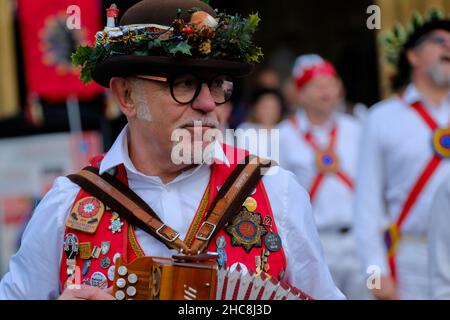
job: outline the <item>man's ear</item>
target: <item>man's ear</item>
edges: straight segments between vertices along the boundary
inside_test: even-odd
[[[132,98],[132,86],[131,82],[124,78],[118,77],[113,77],[110,81],[110,87],[111,91],[117,102],[122,112],[127,118],[133,118],[136,114],[136,106]]]
[[[416,66],[419,62],[418,51],[418,49],[409,49],[406,53],[406,57],[409,63],[412,67]]]

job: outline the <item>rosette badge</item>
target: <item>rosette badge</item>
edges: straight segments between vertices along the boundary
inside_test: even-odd
[[[258,14],[252,14],[245,18],[238,14],[230,15],[218,12],[205,3],[197,0],[144,0],[133,6],[125,12],[117,26],[114,22],[119,10],[110,8],[107,26],[96,34],[96,43],[94,47],[87,46],[79,47],[72,57],[73,64],[81,67],[81,81],[88,83],[93,80],[108,88],[110,78],[114,76],[124,77],[143,73],[152,75],[167,76],[176,71],[186,69],[193,72],[205,69],[235,76],[244,76],[251,72],[254,63],[258,62],[263,55],[261,49],[254,44],[252,39],[260,21]]]

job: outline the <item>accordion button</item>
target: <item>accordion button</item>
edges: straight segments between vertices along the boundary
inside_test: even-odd
[[[124,266],[122,266],[118,268],[118,273],[120,276],[124,276],[126,275],[128,271],[126,267]]]
[[[136,295],[136,291],[137,292],[135,287],[131,286],[127,288],[126,292],[128,296],[132,297]]]
[[[118,300],[124,300],[125,298],[125,293],[123,291],[119,290],[117,292],[116,290],[115,297]]]
[[[138,278],[136,274],[129,274],[128,278],[128,282],[132,284],[135,284],[138,280]]]
[[[116,282],[117,287],[122,288],[124,288],[126,284],[126,283],[125,279],[121,278],[119,278]]]

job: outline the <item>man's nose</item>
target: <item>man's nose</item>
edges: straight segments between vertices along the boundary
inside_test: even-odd
[[[200,111],[205,113],[212,112],[214,109],[216,105],[212,96],[209,88],[206,84],[202,84],[201,90],[199,94],[192,104],[192,108]]]

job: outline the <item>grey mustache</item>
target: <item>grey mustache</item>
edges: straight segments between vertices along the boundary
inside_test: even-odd
[[[204,119],[190,119],[185,121],[177,126],[177,128],[182,128],[188,126],[205,126],[214,128],[218,128],[219,127],[219,123],[218,121],[206,118]]]

